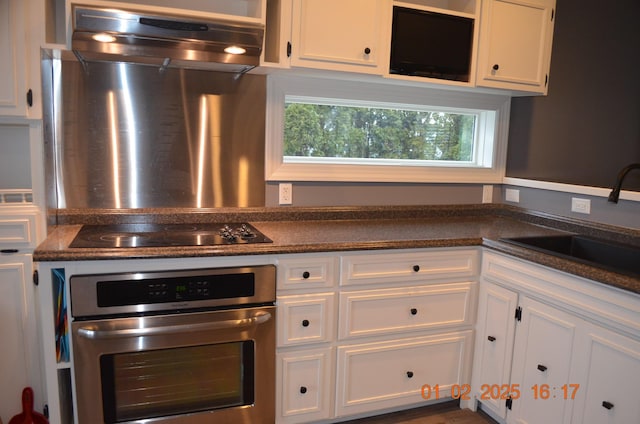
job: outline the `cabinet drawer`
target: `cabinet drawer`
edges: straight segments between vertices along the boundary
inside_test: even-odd
[[[309,343],[327,342],[332,340],[334,333],[334,293],[321,293],[320,294],[289,296],[278,296],[277,301],[278,308],[277,313],[278,324],[277,339],[278,346],[285,346]]]
[[[450,397],[451,385],[467,383],[470,357],[472,330],[443,334],[435,336],[339,347],[337,355],[337,401],[336,410],[338,415],[360,413],[398,406],[424,402],[420,391],[423,385],[439,386],[439,398]]]
[[[277,286],[278,290],[295,289],[324,288],[333,286],[336,278],[338,261],[337,257],[329,256],[323,257],[307,256],[299,256],[295,257],[279,258],[277,262],[278,269],[277,282]]]
[[[424,330],[456,326],[471,325],[473,316],[476,283],[466,282],[401,288],[344,292],[340,294],[340,321],[339,332],[340,338],[381,334],[418,329]]]
[[[277,369],[278,382],[277,395],[278,399],[276,409],[278,423],[300,423],[329,418],[331,414],[332,396],[331,385],[333,370],[332,362],[333,348],[281,353],[277,355]]]
[[[35,216],[23,214],[24,215],[0,215],[0,247],[35,247],[36,242],[35,229]]]
[[[341,284],[345,285],[426,280],[439,278],[450,279],[470,278],[478,274],[478,261],[479,255],[477,249],[467,249],[463,250],[448,250],[421,252],[407,252],[376,254],[346,255],[342,257],[342,275]]]

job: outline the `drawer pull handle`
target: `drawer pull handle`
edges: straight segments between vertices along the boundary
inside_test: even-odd
[[[543,365],[539,364],[537,367],[538,370],[542,372],[545,372],[547,369],[547,367]]]
[[[493,336],[488,336],[488,340],[491,342],[493,342],[497,339]]]
[[[406,375],[407,375],[408,378],[412,378],[414,375],[415,374],[411,371],[407,371]]]
[[[609,410],[611,410],[614,406],[615,405],[607,401],[603,401],[602,404],[603,407]]]
[[[307,393],[307,388],[305,386],[301,386],[299,390],[301,394],[303,394]]]
[[[304,271],[302,275],[302,276],[304,279],[308,279],[310,277],[310,273],[308,271]]]
[[[415,272],[419,272],[420,270],[420,266],[418,265],[414,265],[413,267],[413,271]]]
[[[413,315],[416,315],[418,312],[419,311],[415,308],[411,308],[410,312],[412,316]]]
[[[310,325],[310,321],[306,319],[304,319],[301,324],[302,324],[303,327],[308,327]]]

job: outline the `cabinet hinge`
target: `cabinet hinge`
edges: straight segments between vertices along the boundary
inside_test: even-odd
[[[545,77],[545,86],[547,86],[548,82],[548,74],[546,74]]]
[[[511,397],[507,398],[505,404],[507,409],[508,408],[510,411],[512,408],[512,403],[513,401]]]
[[[515,311],[515,318],[517,321],[521,321],[522,315],[522,309],[521,307],[517,307]]]
[[[27,92],[26,97],[27,103],[29,107],[32,107],[33,105],[33,93],[32,89],[29,89]]]
[[[287,42],[287,57],[291,57],[291,53],[292,47],[291,42]]]
[[[555,14],[555,9],[552,9],[551,14],[551,21],[553,21]]]
[[[43,415],[47,418],[49,418],[49,409],[48,404],[45,404],[43,410]]]
[[[37,286],[39,285],[39,275],[37,270],[34,270],[32,276],[33,284]]]

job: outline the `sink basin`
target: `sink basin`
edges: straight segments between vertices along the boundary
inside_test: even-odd
[[[559,236],[542,236],[501,239],[501,241],[560,257],[568,258],[623,274],[636,274],[633,276],[640,276],[640,247],[618,243],[606,240],[577,235],[563,235]]]

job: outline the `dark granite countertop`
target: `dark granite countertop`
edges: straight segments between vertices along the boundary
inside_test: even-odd
[[[34,252],[34,261],[58,261],[229,256],[363,250],[438,247],[481,246],[636,293],[640,294],[640,279],[501,242],[501,238],[572,233],[577,233],[640,245],[640,231],[585,222],[502,205],[480,205],[337,208],[267,208],[229,209],[212,211],[192,210],[90,211],[58,211],[57,220],[60,225],[52,226],[48,237]],[[274,243],[216,246],[88,249],[68,247],[83,224],[148,223],[249,222],[270,238]]]

